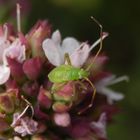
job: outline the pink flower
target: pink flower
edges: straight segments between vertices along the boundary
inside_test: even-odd
[[[7,31],[8,33],[7,29],[8,30],[7,26],[5,26],[5,33],[2,32],[4,31],[1,32],[0,37],[0,85],[4,83],[8,80],[10,75],[10,71],[9,66],[8,68],[5,64],[4,66],[3,57],[5,49],[9,47],[10,43],[7,39],[7,33],[8,35]]]
[[[8,65],[7,58],[14,59],[18,61],[20,63],[22,63],[25,59],[26,58],[25,51],[25,45],[23,44],[22,43],[19,39],[16,39],[9,47],[4,50],[3,59],[3,61],[4,65]]]
[[[13,59],[20,63],[22,63],[25,59],[25,47],[21,42],[19,39],[17,39],[11,44],[7,43],[9,44],[5,43],[7,44],[3,43],[8,41],[4,40],[1,40],[0,44],[0,48],[2,48],[1,51],[0,59],[1,63],[0,68],[0,84],[4,84],[9,78],[10,74],[10,68],[8,62],[8,58]]]
[[[122,76],[118,78],[117,79],[115,75],[110,75],[100,80],[95,84],[96,86],[97,92],[106,96],[107,98],[107,100],[109,104],[113,104],[113,101],[118,101],[123,99],[124,97],[125,96],[121,93],[111,90],[108,86],[110,86],[117,83],[126,80],[124,81],[128,81],[129,78],[126,76]]]
[[[43,46],[42,46],[46,56],[52,65],[58,66],[62,64],[64,64],[64,57],[65,53],[67,53],[69,54],[72,65],[76,67],[80,67],[84,64],[88,57],[90,52],[100,41],[100,39],[98,40],[90,47],[89,46],[87,43],[79,43],[76,39],[72,37],[69,37],[65,38],[61,43],[61,35],[58,29],[52,34],[52,38],[51,39],[47,39],[43,41]],[[103,39],[108,35],[106,34],[104,34],[103,37]]]
[[[26,116],[24,117],[20,116],[22,117],[19,116],[22,115],[18,113],[14,113],[13,118],[13,123],[11,125],[14,129],[14,131],[18,133],[23,137],[27,135],[31,135],[35,133],[37,130],[38,123],[32,119]]]

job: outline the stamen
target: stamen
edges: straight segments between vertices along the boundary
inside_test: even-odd
[[[17,118],[15,122],[10,125],[13,127],[17,124],[17,123],[20,118],[25,114],[27,110],[30,106],[29,105],[27,106],[26,107],[23,111]]]
[[[100,42],[106,38],[109,34],[106,32],[102,35],[102,40],[101,39],[100,37],[95,43],[94,41],[94,44],[90,47],[89,52],[99,44]]]
[[[4,24],[3,29],[4,27],[4,40],[6,41],[8,37],[8,29],[7,24]]]
[[[21,97],[29,106],[31,108],[32,114],[31,118],[32,118],[34,114],[34,110],[32,105],[31,104],[28,100],[23,97],[25,96],[21,96]]]
[[[21,6],[20,8],[20,4],[17,3],[17,10],[16,8],[17,12],[17,28],[18,32],[21,32],[21,23],[20,10]]]
[[[17,120],[21,118],[26,112],[27,110],[30,106],[28,104],[25,109],[23,111],[18,117]]]

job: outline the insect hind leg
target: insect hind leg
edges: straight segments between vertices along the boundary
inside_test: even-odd
[[[94,85],[88,78],[83,78],[92,86],[93,90],[92,96],[90,104],[80,111],[78,113],[79,115],[83,113],[88,109],[92,107],[93,103],[96,93],[96,89]]]

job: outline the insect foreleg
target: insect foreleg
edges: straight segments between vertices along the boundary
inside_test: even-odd
[[[65,53],[64,60],[65,64],[67,62],[68,65],[72,65],[71,62],[70,58],[68,53]]]
[[[96,89],[92,82],[87,78],[85,77],[84,79],[92,86],[93,90],[92,98],[90,104],[86,107],[77,113],[79,114],[79,115],[86,111],[88,108],[92,107],[93,103],[96,93]]]

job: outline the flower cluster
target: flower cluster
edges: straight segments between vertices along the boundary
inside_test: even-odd
[[[60,140],[64,139],[75,140],[107,140],[106,126],[113,116],[118,110],[114,102],[123,99],[123,95],[110,89],[109,86],[118,82],[129,79],[125,76],[116,78],[116,76],[103,70],[103,67],[108,58],[104,55],[99,55],[95,58],[90,54],[91,50],[105,38],[108,34],[104,34],[91,46],[86,42],[81,43],[73,37],[66,37],[63,41],[59,29],[52,33],[51,32],[51,25],[46,21],[38,21],[36,25],[25,35],[21,32],[14,31],[13,27],[8,24],[1,25],[0,28],[0,139],[7,140],[22,140],[26,139],[37,140]],[[93,63],[88,70],[88,75],[84,76],[81,74],[87,72],[86,69],[91,63]],[[54,75],[52,75],[52,81],[48,76],[54,69],[56,70]],[[93,94],[97,93],[94,100],[92,101]],[[56,80],[60,82],[52,82]]]

